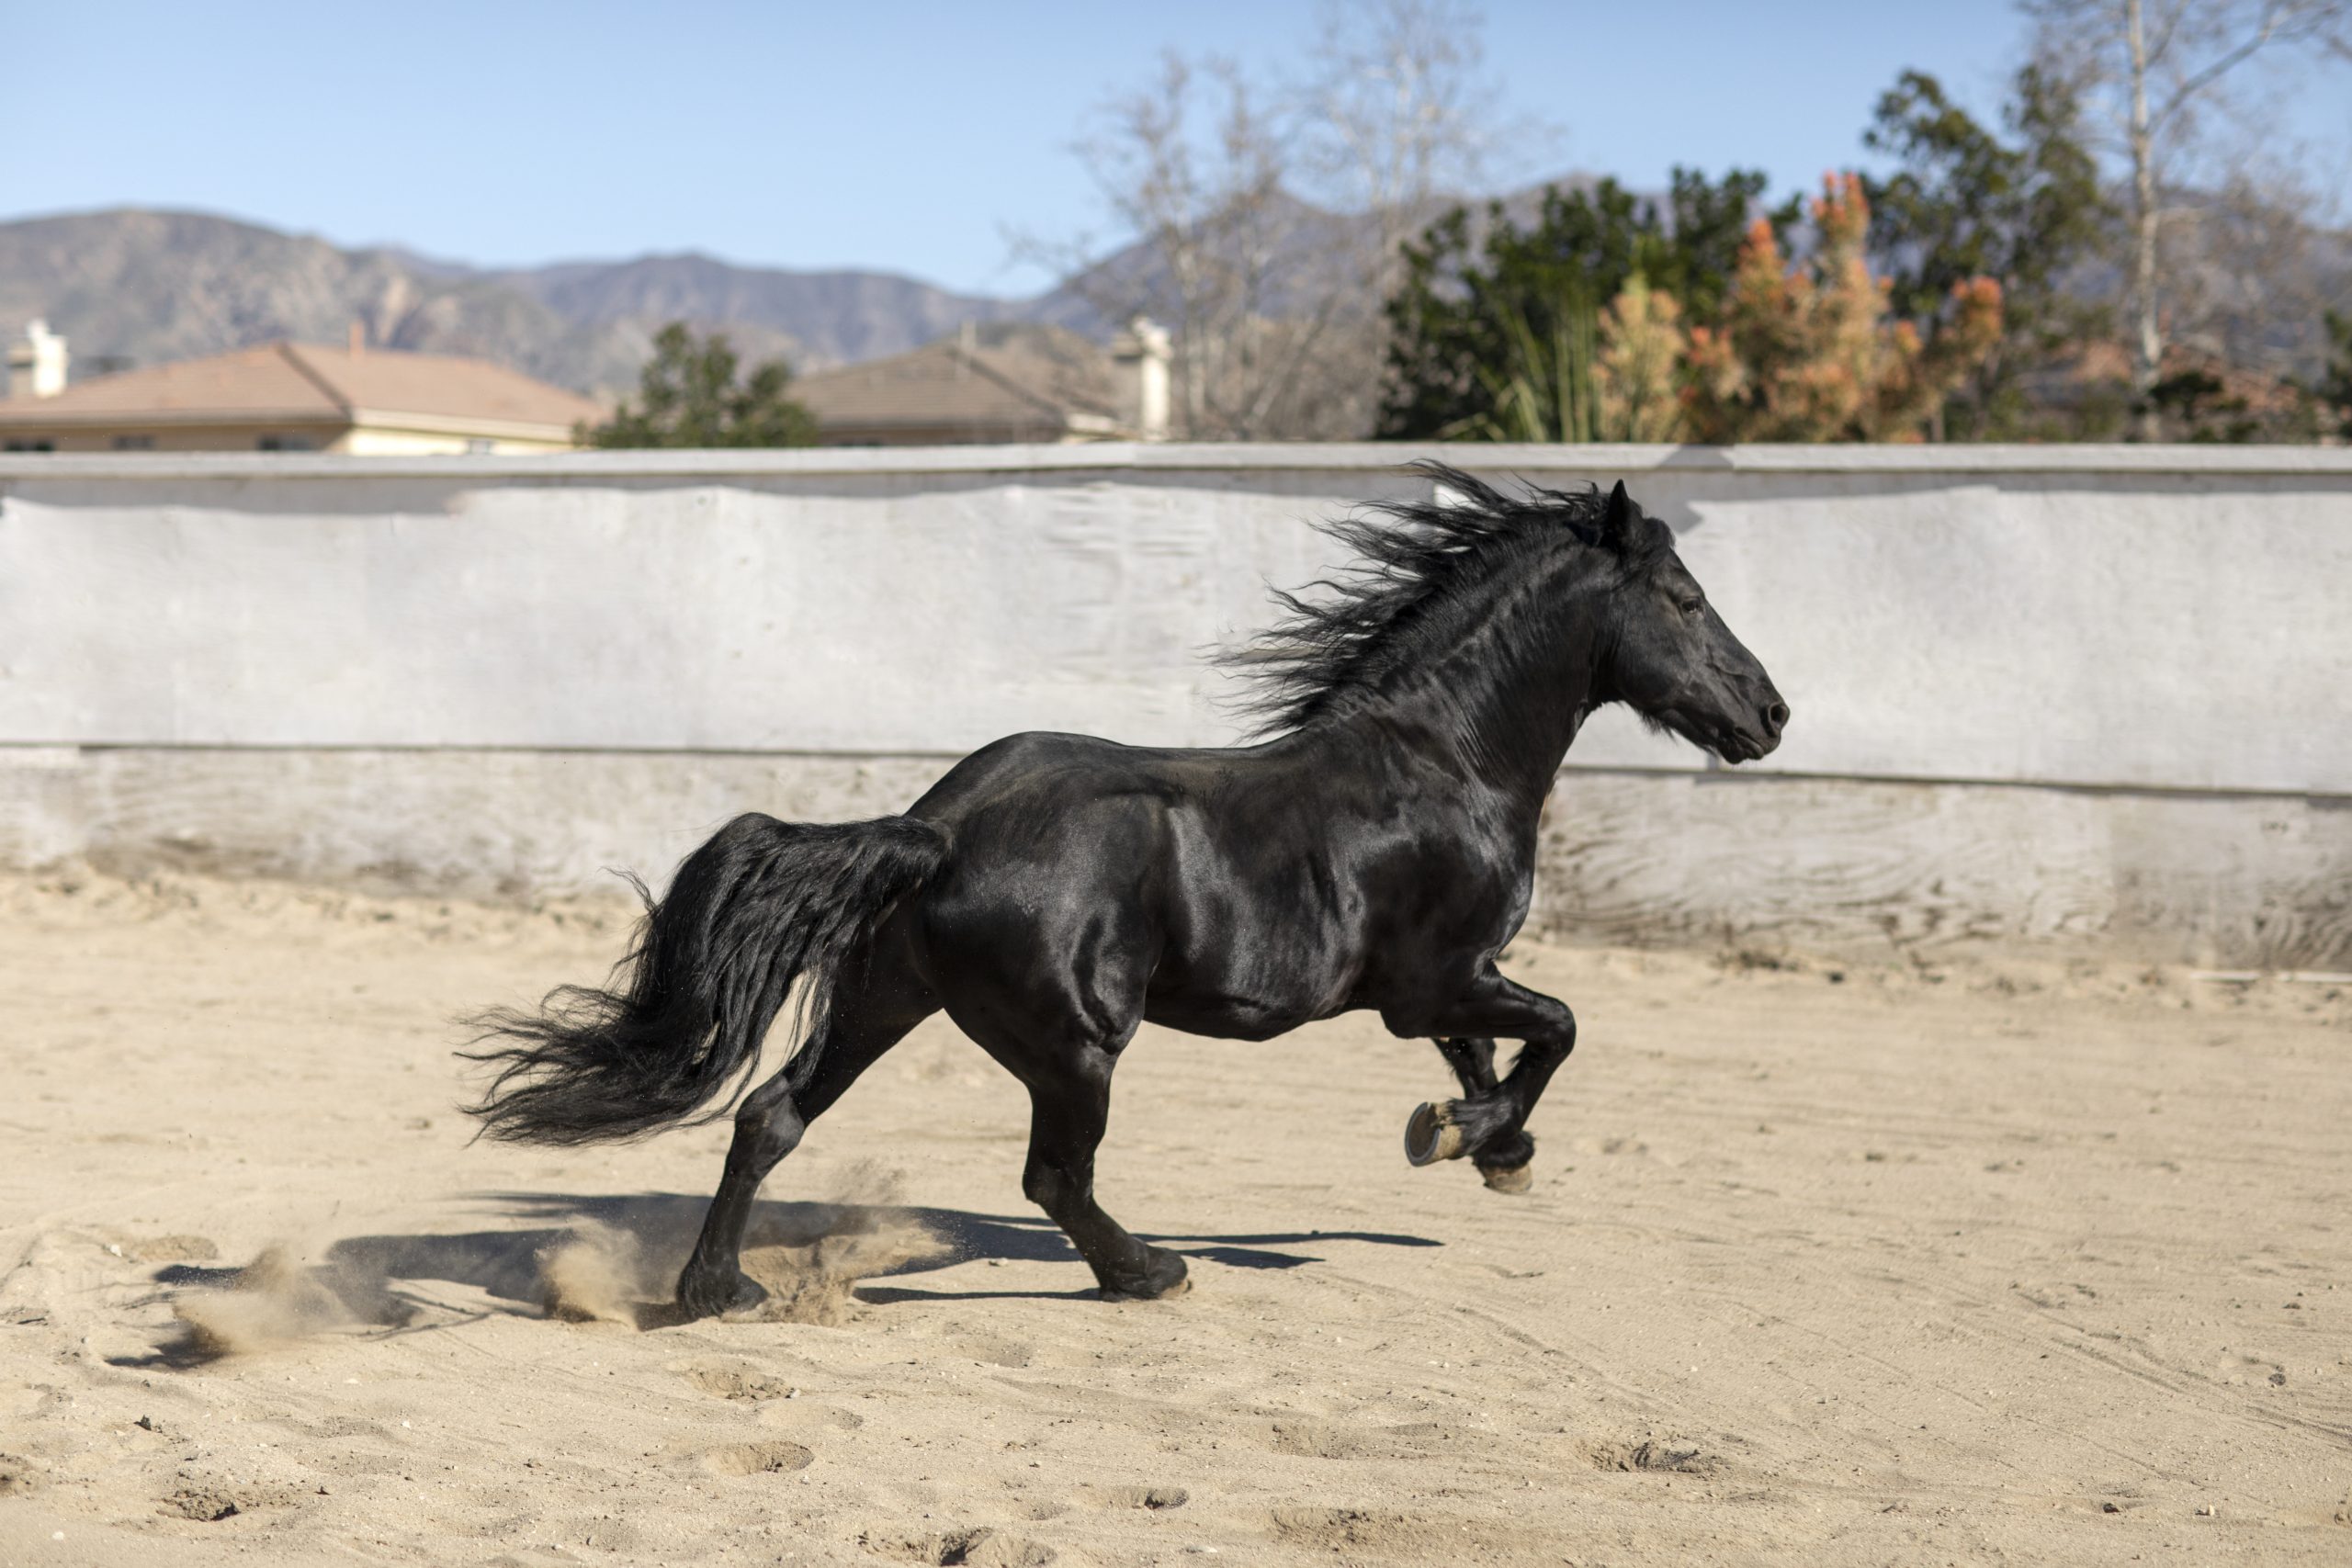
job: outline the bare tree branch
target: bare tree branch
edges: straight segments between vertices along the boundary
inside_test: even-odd
[[[1339,438],[1367,434],[1374,419],[1385,348],[1383,302],[1396,280],[1399,245],[1427,221],[1439,197],[1474,186],[1498,133],[1483,107],[1494,96],[1479,90],[1479,17],[1456,0],[1326,0],[1303,77],[1267,85],[1231,61],[1166,58],[1152,83],[1104,103],[1076,148],[1118,230],[1136,243],[1124,254],[1023,243],[1025,258],[1061,265],[1075,290],[1107,321],[1149,313],[1171,329],[1173,392],[1180,434],[1197,439]]]
[[[2165,231],[2183,212],[2165,199],[2203,141],[2198,122],[2200,109],[2217,106],[2248,122],[2262,115],[2222,96],[2225,82],[2261,56],[2299,55],[2352,59],[2352,0],[2027,0],[2026,10],[2039,22],[2035,53],[2046,67],[2077,83],[2088,99],[2106,101],[2109,149],[2120,151],[2129,166],[2133,222],[2130,264],[2134,326],[2133,387],[2143,404],[2142,434],[2154,437],[2157,416],[2145,400],[2160,377],[2165,346]],[[2239,171],[2224,171],[2220,183],[2232,184]]]

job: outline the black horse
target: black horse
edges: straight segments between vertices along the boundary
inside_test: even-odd
[[[1577,1037],[1569,1008],[1504,977],[1494,962],[1529,909],[1539,811],[1582,720],[1612,701],[1736,763],[1773,750],[1789,714],[1767,673],[1709,605],[1661,525],[1614,491],[1504,493],[1451,468],[1424,463],[1439,500],[1379,506],[1328,526],[1360,559],[1313,603],[1278,592],[1285,620],[1237,659],[1257,680],[1262,743],[1236,750],[1147,750],[1069,734],[1018,734],[972,753],[901,816],[835,826],[740,816],[684,862],[608,990],[564,987],[537,1013],[495,1012],[482,1019],[499,1070],[474,1113],[489,1136],[558,1144],[616,1140],[718,1114],[752,1069],[769,1026],[798,986],[805,1040],[783,1068],[740,1100],[723,1177],[677,1291],[689,1317],[751,1307],[763,1295],[738,1261],[755,1189],[868,1066],[939,1009],[1028,1089],[1034,1111],[1023,1187],[1085,1256],[1106,1298],[1158,1298],[1183,1286],[1184,1261],[1130,1235],[1096,1203],[1091,1179],[1117,1059],[1143,1021],[1197,1034],[1259,1041],[1347,1010],[1373,1009],[1394,1034],[1435,1040],[1464,1095],[1412,1112],[1405,1142],[1414,1165],[1467,1156],[1499,1190],[1524,1188],[1533,1146],[1524,1123]],[[1495,1073],[1495,1036],[1523,1043],[1508,1073]]]

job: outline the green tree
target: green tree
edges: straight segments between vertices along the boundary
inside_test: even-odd
[[[1942,434],[1953,439],[1996,440],[2066,432],[2038,416],[2026,393],[2030,380],[2072,347],[2112,329],[2106,311],[2067,292],[2068,276],[2110,243],[2118,215],[2101,190],[2096,162],[2083,141],[2078,98],[2070,85],[2030,64],[2018,74],[2005,113],[2007,141],[1952,103],[1934,76],[1907,70],[1880,99],[1864,144],[1897,159],[1897,172],[1883,180],[1865,180],[1872,251],[1891,271],[1891,302],[1897,315],[1926,332],[1950,318],[1956,286],[1986,276],[2002,286],[2002,340],[1946,402]]]
[[[1504,360],[1498,366],[1479,366],[1478,374],[1488,402],[1487,411],[1442,433],[1449,437],[1515,442],[1668,442],[1682,439],[1689,426],[1682,394],[1690,341],[1674,298],[1650,287],[1637,271],[1605,310],[1555,307],[1551,336],[1540,337],[1515,305],[1507,308]]]
[[[698,340],[684,321],[667,324],[655,338],[655,356],[642,368],[638,402],[623,400],[605,423],[577,432],[582,444],[601,448],[786,447],[814,445],[819,434],[813,415],[787,394],[793,372],[784,359],[766,360],[739,380],[739,358],[724,334],[715,333]]]
[[[2158,427],[2169,438],[2199,443],[2252,443],[2263,434],[2263,422],[2253,414],[2246,396],[2233,392],[2220,377],[2202,367],[2193,367],[2163,377],[2150,389],[2145,402],[2161,422]]]
[[[1760,174],[1734,171],[1719,181],[1677,168],[1666,201],[1645,200],[1606,178],[1586,192],[1547,187],[1531,223],[1522,228],[1498,202],[1488,204],[1483,239],[1474,239],[1470,209],[1456,206],[1405,247],[1403,278],[1386,306],[1390,334],[1386,383],[1377,433],[1382,438],[1526,438],[1529,430],[1549,429],[1547,439],[1589,439],[1595,427],[1596,319],[1638,276],[1701,319],[1710,319],[1726,297],[1752,210],[1766,184]],[[1777,231],[1794,220],[1794,204],[1771,217]]]
[[[1554,301],[1543,313],[1549,332],[1538,330],[1519,300],[1503,301],[1499,361],[1475,367],[1484,408],[1437,433],[1443,438],[1534,443],[1582,443],[1604,438],[1597,424],[1598,315],[1580,294]]]

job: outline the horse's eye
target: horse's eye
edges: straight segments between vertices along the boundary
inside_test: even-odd
[[[1705,607],[1703,599],[1693,598],[1680,605],[1681,613],[1687,616],[1695,618],[1701,615]]]

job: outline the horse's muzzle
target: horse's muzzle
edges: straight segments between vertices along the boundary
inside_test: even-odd
[[[1786,705],[1775,694],[1758,707],[1753,723],[1724,728],[1713,748],[1725,761],[1735,763],[1758,760],[1776,750],[1790,716]]]

